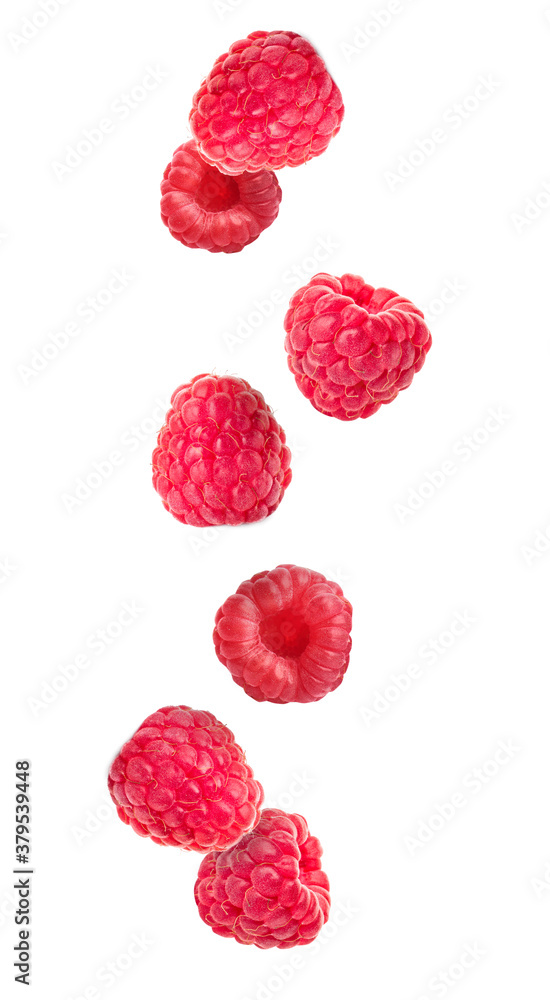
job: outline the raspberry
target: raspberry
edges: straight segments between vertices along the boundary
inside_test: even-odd
[[[275,175],[270,171],[251,173],[245,172],[229,177],[202,159],[193,140],[176,149],[171,162],[166,168],[161,186],[161,217],[173,237],[188,247],[205,249],[214,252],[235,253],[256,240],[262,231],[270,226],[277,216],[282,193]]]
[[[339,585],[329,581],[320,573],[293,565],[281,565],[269,572],[261,572],[241,584],[235,594],[227,599],[217,613],[213,638],[218,658],[229,669],[234,680],[255,700],[279,703],[317,701],[340,685],[348,666],[351,644],[352,605],[345,598]]]
[[[284,949],[313,942],[328,918],[330,907],[329,881],[321,866],[322,849],[318,839],[310,835],[305,818],[296,814],[289,814],[277,809],[265,809],[254,831],[245,835],[236,847],[220,852],[212,852],[202,860],[195,885],[195,898],[201,918],[220,936],[233,938],[243,944],[252,944],[264,949],[275,947]]]
[[[230,46],[229,51],[219,57],[194,97],[190,120],[191,129],[203,157],[228,174],[238,174],[245,170],[279,169],[285,166],[297,166],[322,153],[340,128],[344,112],[341,93],[329,74],[321,57],[306,39],[291,31],[255,31]]]
[[[236,843],[242,835],[257,824],[263,797],[263,787],[254,779],[252,770],[246,763],[244,752],[235,742],[233,733],[209,712],[193,710],[186,705],[160,708],[145,720],[115,758],[109,772],[108,787],[120,818],[142,837],[148,836],[156,843],[205,853],[211,850],[222,850]]]
[[[203,374],[174,390],[165,423],[158,436],[158,446],[153,453],[153,483],[166,508],[178,521],[197,526],[230,524],[234,525],[261,520],[271,514],[278,506],[291,479],[290,461],[291,456],[284,433],[260,392],[254,390],[244,379]]]
[[[319,412],[345,420],[365,418],[375,413],[383,403],[389,403],[412,382],[414,373],[422,368],[432,340],[422,312],[408,300],[385,288],[375,289],[356,275],[346,274],[339,278],[320,272],[292,296],[284,322],[286,333],[285,345],[290,369],[300,390]]]

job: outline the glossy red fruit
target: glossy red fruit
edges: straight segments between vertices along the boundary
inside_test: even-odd
[[[158,436],[158,444],[153,453],[153,483],[167,510],[179,521],[196,526],[219,525],[237,525],[261,520],[274,512],[280,503],[292,477],[290,466],[291,457],[284,432],[260,392],[253,389],[243,378],[203,374],[182,385],[173,393],[166,421]]]
[[[340,278],[320,272],[293,295],[284,322],[286,334],[285,345],[289,367],[300,390],[318,411],[345,421],[368,417],[410,385],[414,375],[423,367],[432,339],[421,310],[408,300],[385,288],[375,289],[357,275],[345,274]]]
[[[211,252],[235,253],[256,240],[263,230],[269,227],[277,216],[282,193],[275,175],[267,170],[254,173],[243,173],[230,177],[220,172],[218,168],[205,162],[198,152],[195,142],[191,140],[176,150],[171,162],[166,168],[161,186],[161,217],[173,237],[188,247],[205,249]]]
[[[218,657],[229,670],[234,680],[255,700],[279,703],[317,701],[339,686],[348,667],[351,645],[352,606],[344,596],[339,585],[329,581],[321,573],[293,565],[280,565],[273,570],[259,573],[240,585],[236,593],[227,599],[217,613],[213,639]]]
[[[293,31],[254,31],[245,38],[232,44],[227,52],[219,57],[194,97],[190,125],[202,156],[228,174],[300,165],[321,154],[340,129],[344,111],[341,93],[328,72],[324,62],[309,41]]]
[[[232,938],[243,944],[253,944],[262,949],[277,948],[285,949],[313,942],[329,917],[330,903],[329,881],[321,866],[322,849],[318,839],[310,835],[306,821],[302,816],[275,809],[267,809],[262,812],[260,822],[252,833],[245,835],[234,848],[219,853],[213,852],[202,860],[195,886],[195,898],[201,918],[219,936]]]
[[[148,717],[115,757],[109,772],[108,787],[120,819],[141,836],[150,838],[156,843],[204,853],[211,850],[222,850],[235,843],[258,822],[263,792],[232,732],[209,712],[195,710],[183,705],[162,708]]]

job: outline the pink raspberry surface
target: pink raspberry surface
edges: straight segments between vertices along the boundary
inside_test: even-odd
[[[165,171],[161,187],[161,217],[173,237],[188,247],[205,249],[211,252],[235,253],[256,240],[262,231],[269,227],[277,216],[282,193],[275,175],[267,170],[254,173],[244,172],[231,177],[204,161],[197,150],[196,143],[192,140],[178,147]]]
[[[322,849],[318,839],[310,835],[305,818],[296,814],[289,814],[277,809],[267,809],[262,812],[259,824],[234,847],[222,852],[212,852],[202,860],[195,886],[195,898],[201,918],[216,934],[264,949],[276,947],[284,949],[312,943],[328,918],[330,907],[329,881],[321,866]]]
[[[421,369],[433,341],[421,311],[408,300],[385,288],[375,289],[357,275],[344,274],[341,278],[320,272],[293,295],[284,322],[286,334],[285,345],[289,367],[300,390],[319,412],[347,421],[371,416],[385,403],[390,403],[400,392],[411,384],[414,374]]]
[[[219,57],[194,97],[190,120],[191,129],[203,157],[228,174],[300,165],[321,154],[340,128],[344,112],[341,93],[328,72],[324,62],[309,41],[292,31],[255,31],[230,46],[229,51]]]
[[[153,453],[153,483],[166,509],[178,520],[191,526],[236,525],[262,520],[276,510],[291,480],[290,453],[284,432],[261,394],[239,377],[202,374],[182,385],[173,393],[166,421],[158,436],[158,446]]]
[[[148,717],[115,757],[109,772],[108,787],[120,819],[141,836],[150,838],[156,843],[205,853],[211,850],[222,850],[235,843],[258,822],[263,798],[263,787],[256,781],[241,749],[230,730],[207,711],[197,711],[183,705],[162,708]]]
[[[348,667],[351,645],[352,606],[345,598],[338,584],[328,581],[321,573],[294,565],[279,565],[274,570],[259,573],[240,585],[236,593],[227,599],[217,613],[213,637],[218,658],[229,670],[234,680],[255,700],[279,703],[317,701],[339,686]]]

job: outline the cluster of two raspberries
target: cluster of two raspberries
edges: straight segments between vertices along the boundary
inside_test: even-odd
[[[116,757],[109,774],[109,787],[121,820],[158,843],[206,853],[198,874],[195,896],[201,918],[218,934],[263,948],[300,946],[313,940],[329,916],[329,882],[321,867],[321,847],[302,817],[271,809],[260,811],[264,795],[232,733],[210,713],[178,706],[161,709],[146,719]],[[253,242],[277,215],[281,192],[273,170],[304,163],[323,152],[340,127],[344,109],[340,92],[312,45],[294,32],[254,32],[219,58],[194,98],[190,121],[195,140],[180,146],[164,175],[161,214],[172,235],[189,247],[232,253]],[[176,388],[153,455],[153,483],[168,512],[187,525],[238,525],[263,520],[277,509],[291,480],[291,457],[284,432],[261,394],[240,377],[203,374]],[[375,289],[357,276],[318,274],[292,297],[285,320],[287,360],[301,391],[321,413],[347,421],[370,416],[407,386],[423,364],[432,341],[422,314],[412,303],[386,288]],[[248,579],[218,610],[213,637],[218,657],[251,698],[279,703],[317,701],[340,685],[349,662],[352,608],[339,587],[316,571],[286,564]]]
[[[109,775],[109,788],[121,819],[142,836],[149,836],[157,843],[207,854],[201,863],[195,887],[195,899],[201,917],[217,934],[263,948],[286,948],[309,943],[316,937],[328,916],[330,901],[328,880],[320,865],[322,850],[318,839],[310,835],[304,818],[274,809],[260,810],[265,796],[232,732],[209,712],[179,706],[162,708],[146,719],[113,761]]]
[[[298,166],[321,154],[339,130],[344,111],[341,93],[327,71],[324,62],[309,42],[298,34],[286,31],[257,31],[230,46],[229,51],[220,56],[195,95],[189,121],[194,139],[178,147],[165,172],[162,184],[161,216],[173,236],[187,246],[217,252],[234,253],[254,241],[277,217],[282,194],[274,171],[287,166]]]

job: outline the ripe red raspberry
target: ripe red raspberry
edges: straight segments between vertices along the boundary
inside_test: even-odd
[[[322,848],[318,839],[310,835],[305,818],[296,814],[289,814],[277,809],[267,809],[262,812],[259,824],[234,847],[222,852],[212,852],[202,860],[195,886],[195,898],[201,918],[216,934],[265,949],[276,947],[284,949],[312,943],[328,918],[330,907],[329,881],[321,866]]]
[[[306,39],[292,31],[255,31],[230,46],[229,51],[219,57],[194,97],[190,119],[191,129],[204,158],[229,174],[299,165],[322,153],[339,130],[344,112],[341,93],[327,71],[324,61]]]
[[[261,520],[271,514],[278,506],[291,479],[290,461],[291,457],[284,432],[261,394],[239,377],[202,374],[174,390],[165,423],[158,436],[158,446],[153,453],[153,483],[166,508],[178,521],[197,526],[230,524],[234,525]]]
[[[234,680],[255,700],[279,703],[317,701],[340,685],[348,666],[351,644],[352,606],[344,597],[339,585],[329,581],[320,573],[293,565],[280,565],[270,572],[264,571],[241,584],[235,594],[228,598],[216,614],[216,624],[213,637],[218,658],[229,669]]]
[[[269,227],[277,216],[282,193],[275,175],[267,170],[254,173],[244,172],[233,177],[223,174],[214,166],[207,164],[199,154],[195,142],[191,140],[176,150],[171,162],[166,168],[161,186],[161,217],[173,237],[188,247],[205,249],[214,252],[235,253],[256,240],[262,231]]]
[[[375,289],[356,275],[346,274],[339,278],[320,272],[292,296],[284,323],[286,334],[285,345],[289,367],[300,390],[319,412],[345,420],[365,418],[375,413],[383,403],[389,403],[412,382],[414,373],[422,368],[432,340],[421,311],[408,300],[385,288]]]
[[[256,825],[263,800],[263,789],[246,763],[244,752],[235,741],[233,733],[209,712],[193,710],[187,706],[174,706],[160,709],[145,720],[115,758],[109,771],[108,786],[119,817],[141,836],[148,836],[156,843],[205,853],[211,850],[222,850],[236,843],[242,835]]]

